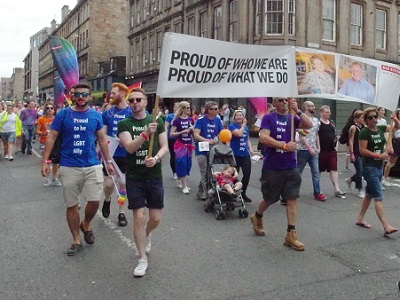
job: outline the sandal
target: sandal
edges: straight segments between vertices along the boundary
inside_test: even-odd
[[[89,230],[85,231],[83,227],[83,221],[80,225],[80,228],[84,235],[84,239],[87,244],[94,244],[95,238],[93,231],[94,230]]]
[[[67,256],[75,256],[82,248],[82,244],[80,243],[73,243],[67,251]]]
[[[366,222],[364,220],[363,222],[359,222],[355,223],[356,225],[364,228],[370,229],[372,226]]]

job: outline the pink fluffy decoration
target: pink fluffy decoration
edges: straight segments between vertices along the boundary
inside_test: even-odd
[[[252,104],[256,111],[256,118],[259,119],[266,113],[267,109],[267,98],[265,97],[259,97],[257,98],[249,98],[249,100]]]

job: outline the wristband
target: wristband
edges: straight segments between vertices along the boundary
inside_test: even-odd
[[[283,145],[282,149],[285,150],[287,149],[287,145],[284,141],[283,144]]]
[[[159,162],[161,159],[159,155],[158,154],[153,157],[156,159],[156,162]]]
[[[53,161],[49,160],[44,160],[43,159],[42,164],[49,164]]]
[[[380,154],[376,153],[375,152],[373,156],[375,159],[379,159],[380,158]]]
[[[299,111],[297,114],[299,117],[303,114],[302,111]]]
[[[143,132],[139,135],[145,140],[149,140],[149,137]]]
[[[106,160],[107,165],[108,164],[112,164],[112,160]]]
[[[308,150],[311,150],[311,146],[309,145],[306,146]]]

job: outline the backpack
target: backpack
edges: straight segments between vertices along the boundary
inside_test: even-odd
[[[339,143],[342,144],[347,144],[349,140],[349,131],[350,127],[354,124],[353,120],[352,122],[348,122],[344,127],[341,132],[341,134],[339,138]]]

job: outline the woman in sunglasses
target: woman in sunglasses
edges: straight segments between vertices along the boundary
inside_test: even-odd
[[[361,204],[361,208],[356,225],[366,228],[371,228],[371,225],[364,221],[365,214],[373,198],[375,201],[375,210],[378,217],[381,222],[384,229],[385,236],[387,236],[398,231],[398,230],[389,224],[385,216],[383,202],[383,195],[381,181],[383,174],[383,161],[388,159],[390,153],[394,152],[390,144],[384,152],[384,148],[386,141],[384,133],[390,130],[392,126],[382,125],[377,125],[378,121],[378,111],[374,108],[371,107],[364,110],[363,116],[366,127],[361,130],[359,134],[359,148],[360,152],[363,157],[362,163],[363,165],[363,176],[367,184],[365,191],[365,196]],[[400,128],[400,124],[399,120],[395,114],[391,114],[391,118],[395,121],[395,129]]]
[[[43,116],[38,119],[36,126],[36,133],[39,137],[40,147],[40,151],[43,152],[48,133],[50,132],[50,126],[54,118],[56,112],[56,108],[53,101],[47,101],[44,106],[44,111]],[[58,164],[52,163],[52,169],[53,179],[51,180],[47,175],[44,179],[43,186],[49,186],[51,185],[60,186],[62,185],[57,176],[58,172]]]

